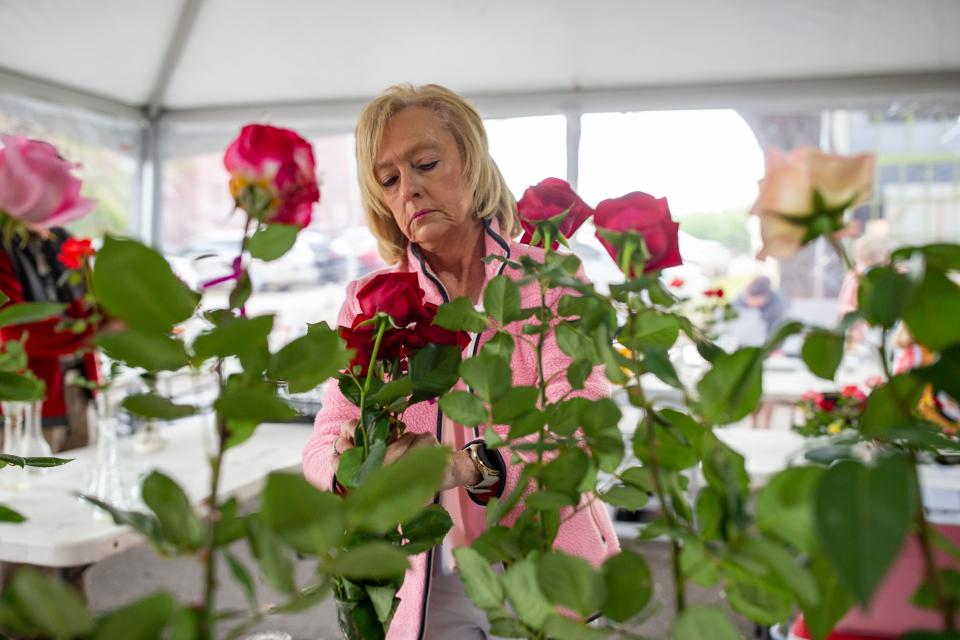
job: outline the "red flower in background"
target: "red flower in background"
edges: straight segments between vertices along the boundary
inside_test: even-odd
[[[238,206],[263,222],[289,224],[304,227],[311,222],[313,204],[321,199],[315,169],[315,161],[311,145],[294,131],[267,125],[251,124],[243,127],[240,134],[230,145],[224,154],[224,165],[231,176],[230,190]]]
[[[618,198],[605,200],[599,203],[594,214],[594,223],[598,230],[597,236],[613,259],[619,263],[618,248],[601,234],[600,230],[619,232],[635,231],[643,236],[649,256],[644,268],[645,273],[682,264],[679,248],[678,235],[679,225],[672,220],[666,198],[656,198],[643,192],[634,192]]]
[[[674,278],[674,279],[670,281],[669,286],[673,287],[674,288],[678,288],[682,287],[685,283],[685,281],[681,278]]]
[[[855,399],[861,402],[865,402],[867,399],[867,395],[856,385],[847,385],[841,389],[841,396]]]
[[[828,412],[832,411],[836,408],[837,402],[835,398],[831,397],[824,396],[821,394],[816,398],[815,403],[817,407],[824,411]]]
[[[59,262],[69,269],[77,270],[82,266],[84,258],[92,256],[96,253],[92,246],[92,241],[88,238],[81,238],[79,239],[70,237],[61,246],[57,258]]]
[[[723,288],[717,288],[715,289],[709,289],[704,291],[703,294],[704,296],[709,297],[723,298],[725,294]]]
[[[565,238],[570,238],[593,213],[592,209],[577,195],[566,181],[556,178],[546,178],[538,184],[527,188],[517,204],[520,220],[524,233],[520,242],[529,245],[535,230],[534,221],[541,221],[568,212],[558,227]],[[552,244],[555,250],[560,244],[554,240]],[[541,239],[539,246],[543,244]]]

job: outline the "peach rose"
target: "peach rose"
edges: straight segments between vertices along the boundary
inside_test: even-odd
[[[803,146],[788,153],[772,147],[766,155],[766,174],[760,182],[759,194],[750,213],[759,216],[763,246],[758,257],[769,256],[779,258],[792,256],[805,244],[824,231],[811,231],[811,226],[822,213],[832,218],[831,227],[834,232],[843,228],[842,215],[845,210],[870,199],[876,158],[871,154],[845,156],[825,153],[811,146]],[[822,206],[818,207],[814,195],[817,191],[822,199]]]

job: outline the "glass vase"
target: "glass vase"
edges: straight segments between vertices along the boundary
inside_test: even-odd
[[[103,389],[96,397],[97,417],[97,434],[96,453],[86,489],[84,493],[121,510],[130,510],[129,493],[125,487],[118,459],[117,422],[115,417],[111,389]],[[96,512],[99,517],[110,518],[106,513],[98,509]]]
[[[24,418],[24,435],[21,455],[25,458],[51,457],[53,453],[50,445],[44,437],[42,427],[42,400],[31,403],[25,403]],[[27,466],[26,471],[28,475],[36,476],[45,472],[44,468],[32,467]]]
[[[25,436],[25,428],[24,413],[27,402],[5,401],[2,405],[4,427],[3,436],[3,453],[16,456],[23,457],[23,447]],[[6,489],[19,490],[26,489],[28,484],[25,470],[15,465],[9,465],[0,470],[0,486]]]

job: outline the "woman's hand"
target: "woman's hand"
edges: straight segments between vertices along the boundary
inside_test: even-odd
[[[342,424],[340,434],[334,443],[334,456],[339,460],[340,456],[347,450],[355,446],[353,437],[358,421],[352,420]]]
[[[474,462],[465,451],[455,451],[451,457],[440,490],[445,490],[460,486],[472,485],[478,483],[482,477]],[[391,464],[409,452],[417,448],[438,446],[438,441],[432,433],[419,434],[408,432],[403,434],[387,446],[383,464]],[[340,434],[334,444],[335,455],[337,459],[347,450],[356,446],[353,437],[358,421],[352,420],[342,424]]]

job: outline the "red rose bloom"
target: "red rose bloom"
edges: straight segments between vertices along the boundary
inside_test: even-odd
[[[388,313],[398,327],[405,327],[410,324],[426,319],[428,315],[423,302],[424,291],[420,288],[417,274],[406,272],[390,272],[377,275],[364,285],[356,294],[362,313],[369,317],[381,312]]]
[[[605,200],[599,203],[594,214],[594,223],[598,230],[597,236],[613,259],[619,263],[619,258],[616,247],[600,234],[600,230],[619,232],[633,231],[641,234],[644,238],[649,257],[644,267],[645,273],[682,264],[679,248],[678,237],[679,225],[672,220],[666,198],[657,198],[641,192],[634,192],[618,198]]]
[[[456,345],[462,350],[469,342],[469,335],[463,331],[456,332],[431,324],[439,309],[436,304],[422,302],[423,291],[419,286],[416,273],[385,273],[375,277],[358,292],[357,296],[362,311],[355,319],[351,327],[340,326],[338,332],[349,348],[354,349],[355,354],[350,363],[351,370],[359,364],[361,377],[368,372],[376,336],[376,328],[374,323],[363,324],[380,312],[384,312],[390,315],[399,328],[388,329],[383,334],[377,356],[378,361],[399,361],[400,371],[406,371],[409,358],[428,344]]]
[[[92,241],[88,238],[68,238],[61,246],[57,258],[59,262],[69,269],[79,269],[83,263],[83,259],[94,255],[95,251],[92,246]]]
[[[313,205],[321,199],[315,171],[315,161],[311,145],[294,131],[267,125],[252,124],[244,126],[239,136],[230,145],[224,154],[224,165],[231,176],[230,187],[231,193],[239,206],[244,207],[242,195],[249,186],[265,190],[271,199],[265,211],[246,211],[252,216],[259,216],[264,222],[289,224],[305,227],[310,223]]]
[[[538,184],[527,188],[517,204],[520,220],[524,233],[520,242],[529,245],[536,227],[533,222],[557,216],[567,211],[567,214],[558,227],[565,238],[570,238],[593,213],[592,209],[577,195],[566,181],[556,178],[547,178]],[[552,243],[555,250],[560,244],[556,241]]]

